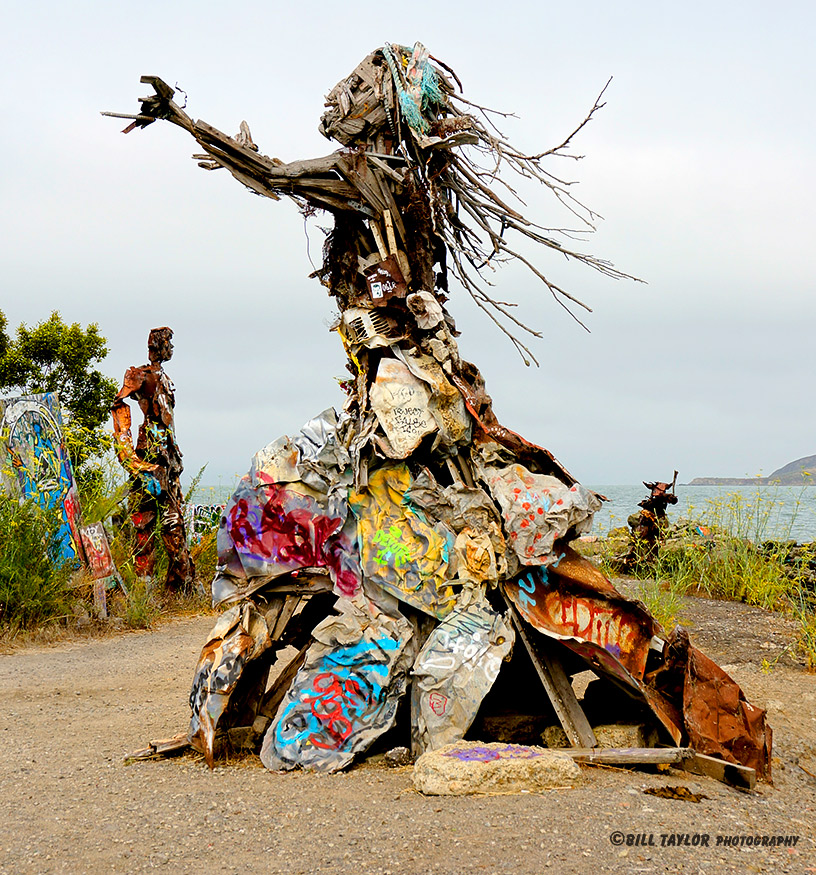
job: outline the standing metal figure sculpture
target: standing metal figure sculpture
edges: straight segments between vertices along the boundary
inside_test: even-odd
[[[566,155],[572,138],[602,105],[599,98],[583,122],[558,147],[532,155],[517,149],[493,126],[494,116],[457,94],[456,75],[418,42],[413,47],[385,44],[370,54],[328,94],[320,131],[344,147],[323,158],[286,163],[260,154],[244,121],[235,138],[191,117],[173,101],[174,90],[155,76],[141,78],[155,88],[125,132],[164,119],[190,132],[204,152],[194,156],[205,170],[225,168],[249,190],[275,200],[287,194],[308,214],[319,208],[334,215],[318,277],[341,310],[335,328],[349,358],[344,411],[325,410],[293,436],[284,436],[259,451],[224,511],[218,534],[219,563],[212,587],[214,605],[224,609],[201,653],[190,695],[192,719],[186,740],[212,761],[219,745],[238,737],[259,748],[264,765],[273,770],[301,767],[329,771],[344,767],[395,724],[400,699],[409,699],[412,742],[416,754],[463,738],[517,641],[544,685],[536,699],[550,707],[574,747],[593,748],[597,740],[566,676],[589,666],[651,713],[665,740],[694,746],[768,773],[770,738],[760,711],[746,704],[739,687],[684,639],[665,632],[640,603],[626,597],[568,544],[588,528],[601,497],[579,485],[551,453],[499,424],[479,370],[459,355],[454,321],[447,311],[449,272],[508,336],[527,363],[535,356],[514,332],[530,330],[485,289],[495,264],[514,259],[528,267],[560,304],[586,306],[548,278],[511,240],[513,235],[616,278],[626,276],[607,262],[571,248],[576,230],[542,227],[507,203],[515,194],[503,170],[544,185],[588,231],[596,215],[575,199],[568,184],[544,167],[549,156]],[[700,702],[693,692],[714,676],[729,700]],[[289,644],[299,651],[266,687],[272,661]]]
[[[668,504],[675,505],[678,500],[675,489],[678,472],[675,471],[672,483],[643,481],[645,487],[650,490],[650,496],[638,503],[642,510],[630,516],[628,522],[631,529],[631,547],[624,561],[624,567],[633,568],[639,564],[653,561],[657,555],[658,545],[662,542],[669,524],[667,510]]]
[[[161,365],[173,357],[172,330],[167,327],[151,329],[148,340],[149,364],[128,369],[112,407],[115,446],[119,460],[131,478],[129,508],[135,533],[135,570],[140,577],[153,577],[156,560],[156,534],[160,531],[168,558],[167,585],[175,589],[191,587],[194,577],[194,567],[188,551],[183,512],[183,495],[181,489],[182,455],[176,441],[174,425],[174,386]],[[132,419],[128,399],[137,402],[144,417],[134,446],[131,430]]]

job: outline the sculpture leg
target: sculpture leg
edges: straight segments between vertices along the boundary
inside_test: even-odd
[[[134,529],[134,568],[138,577],[150,577],[154,574],[155,562],[155,529],[157,517],[157,503],[155,497],[134,487],[130,493],[129,502],[131,518]]]
[[[194,565],[189,553],[183,515],[183,497],[179,484],[173,481],[169,486],[162,503],[162,536],[168,559],[167,585],[173,589],[190,588],[194,579]]]

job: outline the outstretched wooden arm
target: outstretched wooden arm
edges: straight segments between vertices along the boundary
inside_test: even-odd
[[[156,94],[141,99],[140,112],[136,115],[106,112],[101,114],[132,121],[122,132],[128,133],[137,127],[144,128],[161,118],[189,131],[204,151],[205,155],[194,155],[204,169],[226,168],[237,180],[256,193],[276,200],[283,194],[302,199],[315,207],[337,211],[355,211],[371,217],[378,217],[382,211],[384,197],[377,186],[364,178],[352,182],[361,171],[353,155],[339,151],[325,157],[288,163],[260,154],[250,135],[246,123],[241,124],[241,133],[232,138],[202,120],[194,121],[173,99],[176,91],[157,76],[142,76],[140,82],[152,85]],[[367,163],[363,162],[367,171],[363,177],[377,171]]]

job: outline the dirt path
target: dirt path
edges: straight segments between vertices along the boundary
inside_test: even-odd
[[[537,795],[426,799],[412,790],[410,769],[389,770],[367,765],[333,776],[267,773],[255,758],[209,771],[197,756],[123,766],[122,755],[185,727],[188,714],[186,699],[192,670],[212,618],[181,619],[152,631],[42,648],[28,648],[0,657],[0,691],[4,705],[0,733],[0,873],[91,872],[165,872],[376,873],[472,873],[613,872],[664,873],[816,872],[816,782],[799,765],[816,775],[816,676],[782,663],[769,674],[761,672],[762,657],[773,659],[791,635],[784,619],[742,606],[692,601],[695,640],[725,665],[755,703],[768,708],[775,735],[775,785],[748,796],[713,781],[673,772],[663,775],[584,768],[584,786]],[[717,836],[800,836],[796,847],[716,846]],[[709,797],[698,804],[643,795],[644,787],[684,785]],[[661,847],[661,834],[709,834],[710,846]],[[613,846],[610,834],[654,834],[654,847]],[[727,634],[749,645],[730,646],[722,630],[724,618],[732,625]]]

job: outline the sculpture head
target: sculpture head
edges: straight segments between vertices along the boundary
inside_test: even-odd
[[[363,59],[350,75],[331,90],[325,100],[326,111],[321,118],[320,133],[347,146],[377,144],[382,138],[398,140],[398,126],[407,124],[419,137],[431,133],[440,113],[449,111],[447,96],[453,89],[440,69],[431,64],[428,51],[420,42],[411,47],[386,44]]]
[[[148,341],[148,353],[151,364],[162,363],[171,359],[173,352],[173,346],[172,342],[173,332],[171,328],[165,326],[152,329],[149,334]]]

